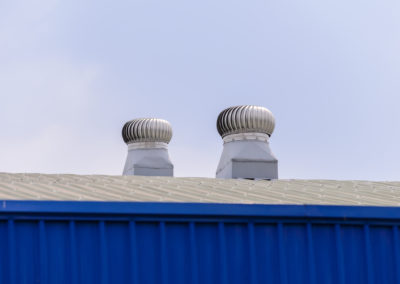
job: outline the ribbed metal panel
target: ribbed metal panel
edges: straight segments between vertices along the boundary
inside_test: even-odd
[[[345,181],[331,180],[274,180],[270,181],[258,180],[253,180],[198,178],[183,178],[136,176],[75,175],[59,174],[20,174],[0,173],[0,200],[40,200],[121,201],[144,202],[160,201],[164,202],[213,203],[280,204],[360,205],[369,206],[400,206],[400,182]]]
[[[268,134],[270,137],[275,127],[275,120],[273,115],[266,107],[247,105],[241,106],[236,106],[228,108],[222,111],[219,115],[217,121],[217,129],[220,135],[224,137],[231,134],[244,133],[254,132],[259,133],[263,133]]]
[[[151,118],[137,118],[139,119],[134,119],[125,123],[122,130],[122,135],[124,142],[128,144],[136,142],[160,142],[169,143],[172,137],[172,128],[169,122],[163,119]]]
[[[184,205],[170,204],[131,204],[128,210],[120,204],[48,202],[41,207],[39,202],[14,202],[12,206],[0,209],[0,283],[104,283],[235,283],[399,283],[399,235],[398,231],[400,208],[336,207],[312,206],[302,212],[295,206],[259,206],[255,209],[254,205],[196,205],[188,211]],[[147,207],[154,208],[154,213],[145,213]],[[348,217],[340,217],[347,212]],[[59,207],[57,212],[51,208]],[[30,207],[30,214],[25,214]],[[364,214],[371,214],[369,218]]]

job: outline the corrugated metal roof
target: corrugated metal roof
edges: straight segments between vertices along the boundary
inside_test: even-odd
[[[271,181],[235,180],[228,180],[208,178],[183,178],[161,177],[126,176],[51,174],[20,174],[0,173],[0,200],[70,200],[103,201],[183,202],[218,203],[269,204],[310,204],[333,205],[355,205],[400,206],[400,182],[343,181],[331,180],[275,180]]]

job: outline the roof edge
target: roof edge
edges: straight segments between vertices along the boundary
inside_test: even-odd
[[[116,215],[125,216],[129,215],[144,216],[184,216],[207,217],[231,217],[246,218],[250,217],[263,218],[284,218],[339,219],[345,220],[352,219],[385,219],[389,220],[400,219],[400,207],[362,206],[318,205],[288,205],[248,204],[202,203],[177,203],[155,202],[116,202],[82,201],[25,201],[1,200],[0,215],[17,214],[17,215],[32,214],[46,214],[67,215],[71,214],[90,215]]]

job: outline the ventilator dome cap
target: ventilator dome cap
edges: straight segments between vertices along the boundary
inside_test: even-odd
[[[264,133],[270,136],[273,132],[275,127],[275,120],[273,114],[267,108],[259,106],[248,105],[238,106],[230,107],[222,111],[219,115],[217,121],[217,129],[222,138],[230,134],[247,133]]]
[[[139,119],[134,119],[125,123],[122,130],[122,136],[124,141],[128,144],[138,142],[160,142],[169,143],[172,137],[172,128],[169,122],[163,119],[153,118],[137,118]]]

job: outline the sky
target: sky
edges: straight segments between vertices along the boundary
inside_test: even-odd
[[[122,1],[0,0],[0,172],[17,172],[93,174],[121,175],[128,149],[121,138],[122,125],[128,120],[140,117],[157,117],[167,119],[172,125],[174,134],[169,146],[169,152],[175,167],[175,176],[214,177],[223,145],[215,126],[218,113],[229,106],[247,104],[264,106],[272,111],[276,120],[276,127],[270,141],[271,149],[279,161],[279,177],[287,179],[323,179],[400,180],[400,0],[371,1],[319,0],[290,1],[256,0],[249,1],[223,0],[184,1],[180,0],[142,0]]]

